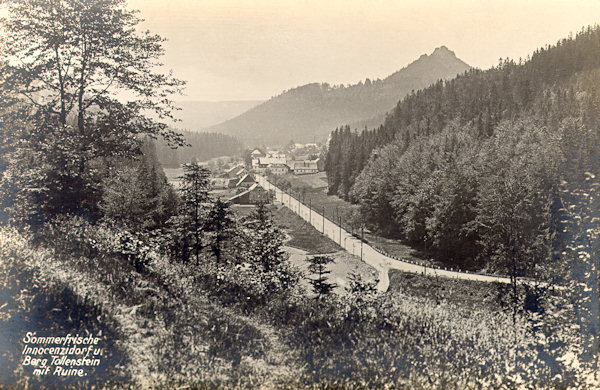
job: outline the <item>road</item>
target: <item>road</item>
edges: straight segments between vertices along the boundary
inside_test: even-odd
[[[379,282],[377,286],[379,291],[387,291],[389,284],[389,278],[388,273],[390,269],[396,269],[405,272],[435,277],[442,277],[484,282],[511,283],[510,278],[498,276],[462,272],[425,266],[406,261],[396,259],[382,253],[368,244],[353,236],[344,229],[309,207],[272,184],[264,176],[256,175],[256,179],[262,188],[274,191],[276,200],[280,202],[308,222],[319,231],[341,246],[344,250],[356,256],[360,256],[364,262],[375,268],[379,275]]]

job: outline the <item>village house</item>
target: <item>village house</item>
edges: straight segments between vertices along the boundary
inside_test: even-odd
[[[319,171],[318,166],[319,159],[314,160],[299,160],[289,161],[288,164],[289,167],[292,172],[297,175],[317,173]]]
[[[280,166],[286,164],[286,155],[275,151],[270,151],[264,156],[259,156],[252,159],[252,170],[257,173],[264,174],[269,170],[273,171],[272,168],[275,165],[278,172],[282,172],[284,168]],[[287,172],[282,173],[277,174],[283,174]]]
[[[248,172],[245,167],[242,166],[241,168],[237,170],[235,174],[235,178],[240,178],[247,174]]]
[[[244,166],[241,164],[237,164],[239,165],[235,165],[228,169],[223,173],[222,177],[233,178],[238,178],[242,176],[240,175],[239,174],[240,170],[244,169]]]
[[[253,165],[253,171],[260,174],[266,174],[268,169],[269,169],[269,165],[267,164],[255,164],[257,165]]]
[[[210,180],[211,188],[216,189],[223,189],[234,188],[236,185],[239,179],[235,178],[213,178]]]
[[[286,164],[287,158],[285,154],[276,151],[272,151],[267,153],[268,154],[264,157],[259,157],[260,163],[261,164]]]
[[[288,173],[289,171],[289,167],[285,164],[270,164],[267,168],[267,173],[269,170],[271,174],[276,175],[284,175]]]
[[[240,178],[239,180],[236,184],[236,187],[243,187],[248,188],[255,184],[255,180],[253,176],[249,174],[247,174]]]
[[[252,159],[252,171],[261,174],[285,175],[290,172],[297,175],[302,174],[307,174],[316,173],[323,169],[321,161],[314,155],[305,154],[294,157],[293,155],[288,157],[286,154],[275,151],[268,151],[265,156],[258,156],[258,152],[257,150],[256,157]]]
[[[264,156],[264,155],[259,149],[255,149],[255,150],[251,152],[251,157],[254,158],[258,158]]]
[[[256,204],[263,202],[268,202],[269,200],[268,192],[261,187],[256,183],[255,183],[245,191],[240,193],[232,197],[227,200],[230,204],[249,205]]]

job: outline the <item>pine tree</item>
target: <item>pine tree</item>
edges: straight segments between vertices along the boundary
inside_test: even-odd
[[[257,277],[267,294],[286,291],[295,286],[299,278],[297,272],[293,270],[288,261],[288,255],[283,249],[285,234],[274,224],[269,210],[265,204],[259,204],[255,210],[244,220],[236,238],[236,257],[239,262],[247,264],[253,274]]]
[[[196,264],[199,265],[199,254],[203,247],[202,238],[206,209],[209,198],[209,181],[210,171],[197,163],[183,164],[184,175],[180,177],[181,181],[181,187],[182,209],[180,214],[183,218],[179,220],[176,227],[183,236],[184,241],[192,241],[191,247],[195,255]]]
[[[285,235],[278,227],[273,224],[272,218],[266,205],[260,202],[256,208],[243,223],[244,229],[244,233],[241,241],[239,245],[240,252],[238,257],[252,264],[262,272],[268,273],[274,270],[286,260],[286,255],[282,248],[285,239]]]
[[[210,233],[210,247],[215,257],[217,266],[220,264],[222,256],[223,243],[232,236],[235,223],[228,203],[224,202],[218,197],[211,206],[207,214],[203,229],[204,232]]]
[[[333,258],[329,256],[323,256],[315,256],[308,258],[309,266],[308,268],[313,277],[309,279],[310,284],[311,284],[317,300],[321,300],[330,294],[337,285],[328,281],[328,276],[331,272],[325,267],[329,264],[334,262]]]

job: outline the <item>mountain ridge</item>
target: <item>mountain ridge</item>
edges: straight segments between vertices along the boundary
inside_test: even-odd
[[[385,117],[385,113],[393,109],[400,100],[412,91],[424,88],[441,79],[449,79],[472,68],[445,46],[440,46],[430,54],[424,54],[414,61],[383,79],[372,80],[368,79],[349,86],[332,86],[327,83],[311,83],[289,89],[235,117],[206,129],[207,131],[218,132],[235,136],[247,144],[252,145],[266,144],[281,145],[290,141],[309,142],[326,139],[330,132],[339,126],[351,123],[359,126],[362,122],[372,125]]]

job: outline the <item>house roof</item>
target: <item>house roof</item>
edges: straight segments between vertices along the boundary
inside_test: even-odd
[[[237,164],[239,165],[234,165],[234,166],[230,168],[225,171],[227,173],[231,173],[236,169],[238,169],[242,167],[243,169],[243,165],[241,164]]]
[[[289,165],[291,169],[299,169],[303,168],[312,169],[317,169],[317,161],[319,160],[304,160],[302,161],[291,161],[287,164]]]
[[[257,188],[258,184],[259,183],[256,183],[254,184],[246,190],[240,193],[235,195],[227,200],[229,202],[236,199],[241,197],[251,192]]]
[[[240,178],[241,179],[237,182],[236,186],[238,186],[245,181],[246,181],[247,178],[251,178],[249,179],[254,180],[249,174],[247,174]]]

